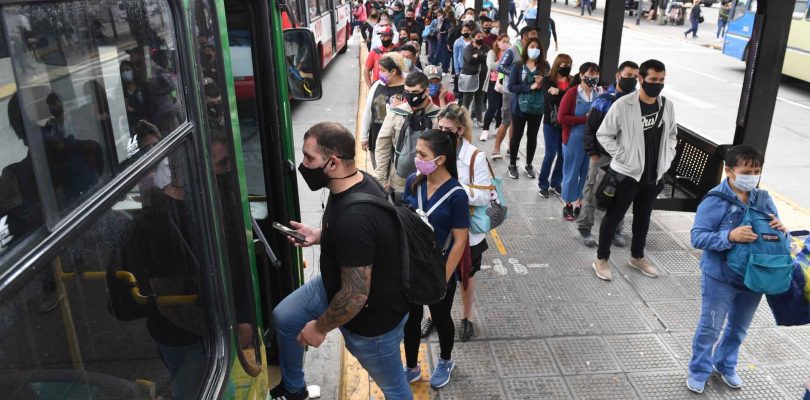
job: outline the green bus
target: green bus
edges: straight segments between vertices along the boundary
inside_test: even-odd
[[[302,253],[269,227],[300,218],[291,129],[290,101],[320,98],[320,71],[312,32],[304,29],[281,30],[280,3],[254,0],[41,0],[0,2],[0,116],[0,394],[8,399],[150,399],[266,398],[276,349],[270,324],[273,305],[302,283]],[[251,80],[233,79],[236,68],[250,71]]]

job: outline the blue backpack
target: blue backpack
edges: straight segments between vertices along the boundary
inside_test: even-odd
[[[733,247],[726,252],[726,261],[731,268],[744,277],[744,284],[750,291],[772,295],[785,293],[790,287],[793,268],[793,261],[790,255],[789,237],[783,232],[770,227],[771,216],[766,207],[769,196],[768,192],[759,189],[756,204],[752,206],[743,203],[737,198],[718,191],[711,191],[706,196],[715,196],[740,207],[744,210],[744,216],[739,226],[751,226],[753,231],[758,237],[755,241],[748,243],[735,243]]]

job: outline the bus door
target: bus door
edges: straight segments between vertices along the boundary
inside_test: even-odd
[[[273,306],[302,283],[302,264],[300,253],[272,228],[273,221],[289,226],[289,220],[300,220],[297,195],[293,148],[290,139],[290,122],[283,117],[287,95],[278,81],[279,76],[287,76],[290,88],[290,97],[303,99],[320,98],[319,76],[320,70],[312,33],[306,29],[285,29],[285,37],[303,37],[299,43],[285,44],[285,71],[280,75],[275,63],[278,46],[272,38],[282,30],[282,26],[272,26],[267,2],[259,0],[227,0],[225,4],[230,58],[230,64],[224,68],[233,74],[237,120],[229,121],[239,133],[241,154],[237,155],[243,162],[251,219],[253,223],[259,280],[262,315],[268,335],[272,330],[270,326]]]
[[[333,56],[337,54],[338,46],[338,26],[340,22],[339,17],[338,0],[327,0],[330,12],[331,22],[330,26],[332,34],[331,42],[332,44],[332,52]]]

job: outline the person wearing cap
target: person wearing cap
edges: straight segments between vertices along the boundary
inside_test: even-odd
[[[434,65],[429,65],[425,67],[424,72],[429,81],[428,92],[435,105],[443,109],[448,105],[457,102],[454,94],[445,88],[442,82],[442,78],[441,67]]]
[[[379,15],[379,19],[377,23],[374,27],[372,32],[371,43],[371,49],[379,48],[382,44],[380,33],[388,28],[392,29],[393,33],[394,28],[391,22],[391,17],[387,14],[383,13]],[[398,45],[399,36],[395,34],[392,36],[394,45]]]
[[[381,46],[374,48],[368,53],[365,64],[365,73],[364,75],[367,86],[371,87],[374,82],[379,79],[379,61],[382,56],[383,55],[397,48],[393,42],[394,34],[390,26],[380,32]]]

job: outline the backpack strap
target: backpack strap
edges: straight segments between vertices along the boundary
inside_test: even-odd
[[[759,202],[761,201],[759,196],[762,196],[762,192],[765,192],[765,197],[769,196],[768,195],[767,191],[762,190],[759,191],[757,201],[755,205],[748,205],[743,203],[739,199],[735,197],[719,191],[711,191],[707,193],[704,197],[704,199],[711,196],[718,197],[730,203],[738,206],[746,210],[753,210],[766,215],[771,214],[767,211],[767,207],[761,206]]]

